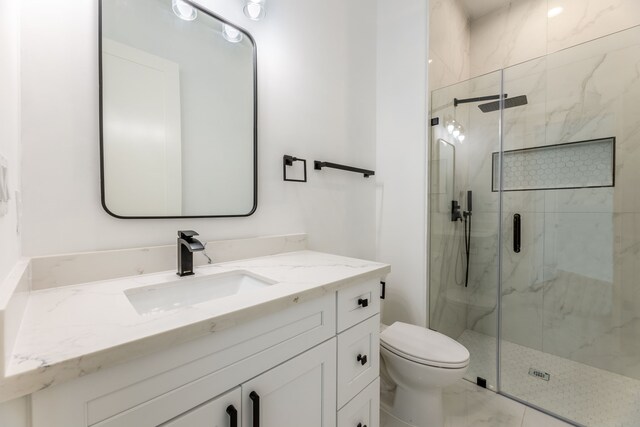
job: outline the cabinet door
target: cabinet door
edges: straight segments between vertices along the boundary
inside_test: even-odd
[[[298,356],[242,385],[243,419],[243,427],[336,427],[336,340],[334,338]]]
[[[240,427],[241,413],[241,392],[240,387],[233,390],[207,402],[161,425],[163,427]]]

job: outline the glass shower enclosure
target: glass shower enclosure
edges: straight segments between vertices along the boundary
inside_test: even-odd
[[[581,426],[640,426],[640,28],[634,28],[434,91],[431,95],[432,130],[430,148],[429,241],[430,327],[454,338],[470,349],[471,363],[465,378]]]

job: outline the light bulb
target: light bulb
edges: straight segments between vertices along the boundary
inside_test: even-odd
[[[223,37],[228,41],[233,43],[237,43],[241,41],[243,37],[243,34],[236,28],[228,24],[224,24],[223,31]]]
[[[452,133],[454,137],[456,137],[457,138],[460,134],[460,130],[456,128],[457,129],[454,129]]]
[[[462,133],[460,133],[459,137],[458,135],[458,140],[461,142],[463,142],[465,139],[466,138],[464,134]]]
[[[250,19],[256,21],[262,19],[265,15],[265,0],[248,0],[243,10],[245,15]]]
[[[197,10],[192,6],[188,4],[182,0],[172,0],[172,9],[175,14],[180,18],[187,21],[191,21],[197,18]]]
[[[455,128],[455,121],[451,121],[447,123],[446,128],[449,134],[452,134]]]
[[[236,28],[228,24],[224,24],[223,31],[223,37],[230,42],[235,43],[239,42],[242,40],[243,36],[241,32]]]

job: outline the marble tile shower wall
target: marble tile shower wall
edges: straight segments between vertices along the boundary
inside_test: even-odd
[[[430,31],[429,50],[429,86],[431,91],[465,80],[469,78],[470,25],[465,10],[459,0],[431,0],[429,4],[429,27]]]
[[[470,24],[470,47],[469,51],[470,77],[476,76],[507,67],[611,34],[640,24],[640,2],[632,0],[512,0],[508,6],[474,20]],[[548,11],[554,8],[562,8],[562,13],[552,17],[548,17]]]

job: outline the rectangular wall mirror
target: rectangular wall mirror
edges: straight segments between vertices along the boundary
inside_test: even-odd
[[[257,205],[257,113],[256,50],[254,41],[248,33],[188,1],[173,0],[100,0],[100,33],[101,171],[102,205],[109,214],[121,218],[223,217],[252,215]]]

